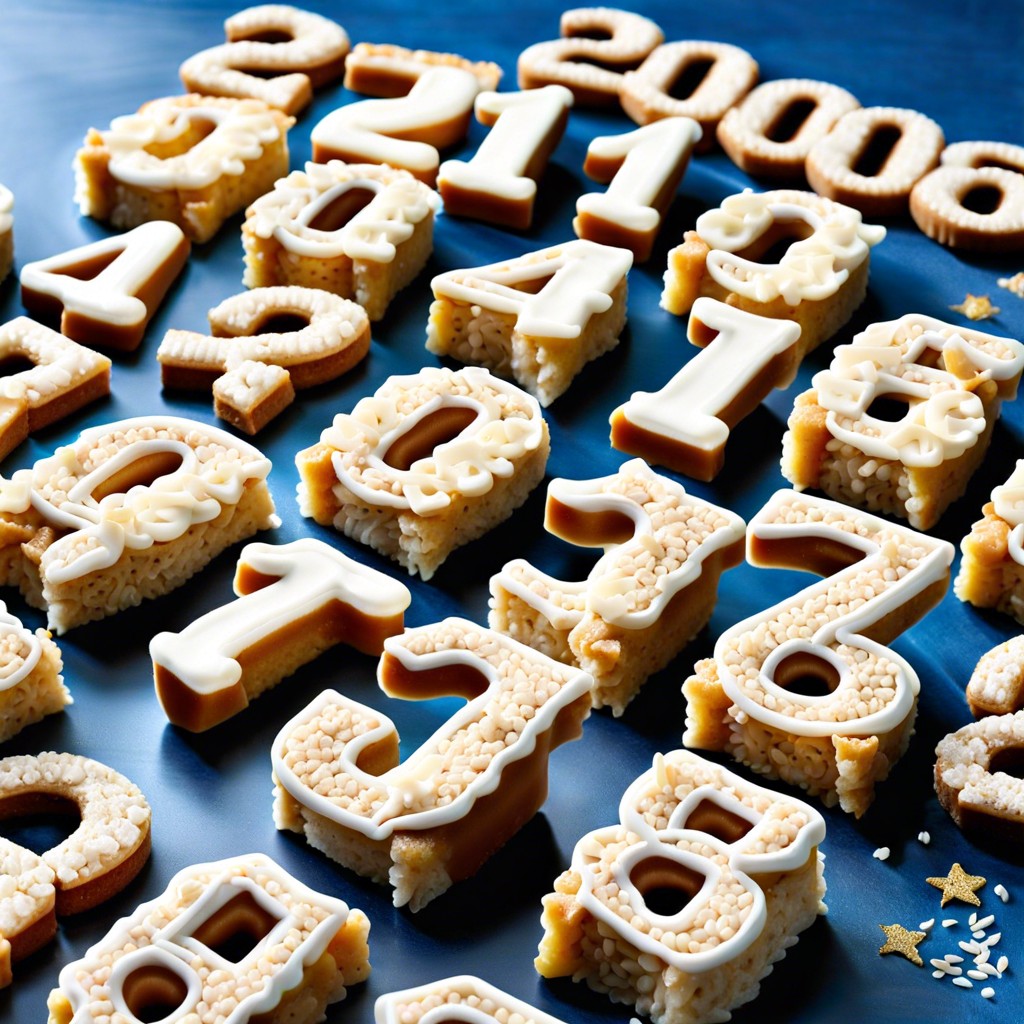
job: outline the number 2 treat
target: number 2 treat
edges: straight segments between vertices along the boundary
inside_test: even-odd
[[[75,158],[76,200],[82,213],[125,230],[153,220],[168,220],[178,225],[192,242],[206,242],[216,234],[224,220],[266,192],[288,171],[287,133],[295,119],[259,101],[191,95],[165,97],[144,104],[137,113],[115,118],[105,132],[91,128]]]
[[[266,483],[271,464],[257,449],[216,428],[175,416],[137,417],[88,429],[75,441],[0,482],[0,577],[6,585],[19,587],[29,605],[47,610],[49,627],[59,633],[166,593],[185,582],[227,546],[276,524],[273,501]]]
[[[742,561],[744,524],[735,514],[687,494],[678,483],[654,473],[639,459],[624,463],[615,475],[586,481],[552,480],[548,489],[545,529],[570,543],[605,549],[585,580],[565,582],[549,576],[521,558],[509,562],[491,579],[490,626],[566,664],[576,665],[594,677],[593,706],[608,706],[619,716],[650,675],[667,665],[706,624],[715,606],[720,573]]]
[[[813,376],[811,389],[797,397],[783,441],[782,474],[799,489],[818,488],[836,500],[907,519],[916,530],[931,529],[951,502],[960,496],[986,453],[1002,400],[1014,398],[1024,366],[1024,346],[1018,341],[948,324],[919,314],[907,314],[900,319],[871,325],[848,345],[838,346],[829,368]]]
[[[759,193],[747,191],[725,198],[719,207],[699,215],[694,231],[685,232],[683,243],[670,251],[661,305],[676,316],[686,314],[699,296],[706,295],[758,315],[795,321],[801,328],[799,358],[839,331],[866,296],[870,249],[885,237],[885,228],[863,223],[859,211],[812,193],[788,190]]]
[[[323,525],[328,525],[394,559],[411,573],[429,580],[451,551],[489,531],[520,506],[543,476],[549,451],[549,431],[535,399],[479,367],[456,370],[426,367],[414,375],[389,377],[374,395],[361,399],[350,414],[338,414],[316,444],[297,453],[300,511]]]
[[[391,696],[415,700],[458,695],[467,701],[428,741],[400,762],[397,728],[384,714],[328,689],[282,729],[271,748],[276,788],[274,819],[279,828],[304,833],[308,843],[357,873],[394,886],[393,903],[417,911],[456,882],[470,876],[535,814],[547,796],[547,756],[558,745],[579,737],[590,710],[590,676],[465,619],[451,618],[386,639],[377,675],[382,689]]]
[[[363,305],[371,321],[382,318],[395,294],[412,281],[423,268],[432,250],[435,211],[439,205],[438,195],[406,171],[370,164],[347,164],[333,159],[325,164],[309,163],[278,181],[248,208],[241,233],[246,260],[243,283],[250,288],[280,285],[294,285],[325,290]]]
[[[763,788],[689,752],[678,750],[655,756],[653,766],[626,790],[619,807],[620,823],[588,833],[576,844],[570,868],[554,881],[554,892],[543,897],[543,936],[534,966],[545,978],[571,977],[661,1024],[694,1024],[729,1020],[731,1010],[757,996],[760,981],[819,914],[825,914],[824,856],[817,849],[825,837],[825,822],[815,810],[800,800]]]
[[[433,296],[427,329],[427,349],[435,354],[486,367],[500,376],[513,378],[545,407],[566,390],[585,364],[615,347],[626,322],[627,274],[634,260],[631,251],[580,239],[486,266],[448,271],[432,279]]]
[[[66,965],[48,999],[48,1024],[105,1024],[112,1021],[177,1021],[190,1024],[312,1024],[324,1020],[326,1007],[345,998],[348,986],[364,981],[369,973],[367,916],[336,898],[309,889],[264,855],[256,853],[185,868],[172,877],[163,893],[120,920],[81,958]]]
[[[1024,625],[1024,459],[1021,459],[1005,483],[993,489],[990,501],[982,507],[982,518],[974,523],[970,532],[961,541],[962,558],[960,569],[954,583],[954,592],[961,600],[981,608],[994,608],[1009,615]]]
[[[793,568],[822,574],[824,579],[727,629],[717,640],[712,658],[700,661],[682,687],[687,701],[684,746],[724,751],[756,772],[794,784],[858,817],[871,805],[876,783],[885,779],[909,742],[916,714],[919,680],[911,664],[886,645],[939,602],[948,587],[953,545],[842,505],[788,491],[778,491],[747,525],[747,558],[754,565]]]

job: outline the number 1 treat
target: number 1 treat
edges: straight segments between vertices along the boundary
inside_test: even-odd
[[[60,634],[73,627],[120,611],[178,587],[229,545],[277,524],[272,497],[265,482],[271,463],[257,449],[216,428],[178,417],[157,416],[129,419],[86,429],[75,441],[0,482],[0,577],[5,585],[18,586],[29,605],[47,610],[49,628]]]

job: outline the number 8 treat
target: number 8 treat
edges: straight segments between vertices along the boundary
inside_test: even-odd
[[[688,702],[684,746],[723,751],[762,774],[794,784],[859,817],[873,801],[875,783],[885,778],[909,742],[916,713],[919,679],[909,663],[886,645],[939,602],[947,589],[953,545],[835,503],[779,490],[747,526],[747,555],[752,564],[800,569],[819,573],[827,578],[730,628],[717,640],[713,657],[699,662],[682,687]]]

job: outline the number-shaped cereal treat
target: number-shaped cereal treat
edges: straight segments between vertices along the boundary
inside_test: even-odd
[[[399,763],[399,738],[395,726],[384,714],[328,689],[282,729],[271,748],[276,791],[274,817],[278,828],[304,833],[310,844],[357,873],[394,886],[393,903],[417,911],[456,882],[470,876],[532,817],[546,798],[548,755],[558,745],[579,737],[590,710],[590,676],[465,619],[450,618],[386,640],[377,678],[388,695],[413,700],[459,695],[468,702],[423,744]]]
[[[227,546],[277,524],[273,501],[266,483],[271,462],[256,449],[219,429],[183,418],[158,416],[133,418],[87,429],[73,442],[6,479],[0,477],[0,578],[5,585],[18,586],[29,605],[47,610],[49,628],[59,633],[166,593],[185,582]]]
[[[298,453],[300,512],[398,561],[411,573],[429,579],[453,549],[480,536],[513,514],[543,477],[549,451],[548,427],[534,398],[476,366],[457,371],[427,367],[414,375],[389,377],[374,395],[361,399],[350,413],[337,415],[316,444]]]
[[[76,200],[82,213],[124,230],[150,221],[167,220],[177,224],[191,241],[201,243],[213,237],[226,219],[272,188],[274,182],[288,172],[287,133],[295,119],[259,101],[188,94],[157,99],[143,105],[137,113],[115,118],[107,130],[90,129],[75,158]]]
[[[870,249],[885,237],[885,228],[863,223],[859,211],[808,192],[786,190],[757,193],[748,191],[727,197],[719,207],[699,215],[694,231],[684,232],[684,242],[670,251],[661,303],[671,314],[684,315],[699,296],[706,295],[759,315],[796,321],[801,327],[800,358],[837,332],[849,319],[866,296]]]
[[[4,279],[10,271],[13,264],[14,247],[13,232],[13,218],[14,198],[12,192],[0,183],[0,282]]]
[[[576,843],[571,866],[554,882],[554,891],[543,898],[544,933],[535,965],[542,977],[572,977],[649,1017],[656,1024],[688,1024],[729,1020],[729,1011],[758,995],[759,981],[825,910],[824,856],[817,850],[826,833],[822,816],[801,800],[770,791],[682,749],[655,755],[653,766],[626,790],[619,807],[620,824],[592,831]]]
[[[245,260],[244,284],[250,288],[289,284],[325,290],[363,305],[371,320],[381,319],[395,294],[417,276],[432,252],[434,215],[441,202],[436,193],[405,171],[374,164],[348,164],[334,160],[324,164],[311,163],[276,182],[273,189],[250,205],[242,231]]]
[[[109,1021],[178,1021],[190,1024],[254,1024],[265,1021],[311,1024],[324,1020],[327,1006],[345,998],[347,987],[365,980],[370,970],[367,937],[370,925],[365,915],[337,898],[309,889],[263,854],[255,853],[185,868],[172,877],[163,893],[120,920],[80,959],[65,965],[48,1000],[48,1024],[97,1024]]]
[[[1024,709],[1024,635],[1019,635],[992,648],[979,659],[967,685],[966,696],[971,710],[976,718],[992,715],[1010,714]]]
[[[687,703],[684,746],[725,751],[757,772],[796,785],[858,817],[870,807],[876,783],[884,779],[908,745],[916,715],[919,680],[910,663],[886,645],[940,601],[947,588],[953,545],[836,503],[787,491],[778,491],[747,526],[747,557],[754,565],[787,567],[819,573],[825,578],[725,631],[716,642],[713,658],[700,661],[682,687]]]
[[[38,319],[60,323],[61,333],[83,344],[122,351],[134,351],[142,341],[146,326],[187,261],[191,247],[182,229],[170,222],[161,220],[143,224],[124,234],[103,239],[24,266],[20,274],[22,303]]]
[[[991,500],[982,507],[982,518],[974,523],[970,532],[961,541],[962,558],[960,568],[954,583],[954,592],[961,600],[981,608],[995,608],[1024,624],[1024,459],[1020,459],[1007,480],[992,490]]]
[[[377,998],[374,1008],[374,1024],[428,1024],[439,1019],[440,1014],[468,1024],[563,1024],[563,1022],[512,996],[475,976],[463,975],[442,979],[412,988],[387,993]]]
[[[690,495],[677,482],[654,473],[641,459],[625,462],[615,474],[589,481],[552,480],[548,489],[545,528],[554,535],[580,546],[604,548],[604,553],[583,582],[554,579],[521,558],[509,562],[491,580],[490,628],[496,629],[567,664],[577,665],[594,677],[593,706],[608,706],[619,716],[649,676],[664,667],[705,626],[715,606],[720,573],[742,561],[744,524],[734,513]]]
[[[227,43],[196,53],[181,65],[179,72],[186,90],[204,95],[257,99],[288,114],[296,114],[311,102],[313,91],[341,77],[350,45],[347,33],[336,22],[317,14],[282,4],[265,4],[244,9],[226,19],[224,26]]]
[[[650,19],[629,11],[599,7],[571,9],[563,12],[560,21],[560,39],[532,44],[520,54],[517,64],[518,81],[521,89],[527,90],[550,84],[564,85],[574,93],[576,103],[582,106],[601,106],[617,103],[625,72],[636,69],[664,38],[662,30]]]
[[[782,474],[798,489],[817,488],[838,501],[907,519],[915,529],[928,530],[963,492],[985,455],[1002,401],[1014,398],[1024,367],[1024,346],[1018,341],[948,324],[919,314],[907,314],[900,319],[871,325],[848,345],[837,346],[830,367],[812,377],[812,388],[797,397],[783,441]]]
[[[578,239],[491,265],[447,271],[430,282],[434,295],[427,330],[427,350],[468,364],[483,365],[501,377],[512,378],[546,407],[566,390],[585,364],[615,347],[626,322],[627,275],[634,258],[629,250]]]
[[[403,614],[412,599],[406,586],[311,537],[280,545],[250,543],[241,551],[233,586],[239,598],[196,619],[180,633],[160,632],[150,642],[157,696],[170,722],[194,732],[202,732],[228,719],[282,679],[336,644],[345,643],[363,653],[381,655],[385,638],[402,632]]]

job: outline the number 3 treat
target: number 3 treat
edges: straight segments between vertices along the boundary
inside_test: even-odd
[[[222,431],[191,420],[166,416],[133,418],[88,429],[74,442],[0,482],[0,577],[6,585],[19,587],[29,604],[47,610],[49,627],[59,633],[166,593],[185,582],[227,546],[276,524],[273,501],[265,481],[271,464],[258,450]]]
[[[388,695],[413,700],[459,695],[467,702],[425,743],[399,763],[399,738],[395,726],[384,714],[328,689],[282,729],[271,748],[276,788],[274,818],[278,828],[304,833],[308,843],[357,873],[394,886],[393,903],[417,911],[456,882],[471,875],[533,816],[547,796],[547,756],[558,745],[579,737],[590,710],[590,676],[467,620],[451,618],[386,640],[377,678]]]
[[[801,328],[799,358],[839,331],[866,296],[870,248],[885,238],[885,228],[863,223],[859,211],[812,193],[788,190],[759,193],[748,191],[725,198],[719,208],[706,211],[697,220],[695,230],[684,233],[684,242],[669,253],[661,306],[678,316],[688,312],[698,296],[706,295],[759,315],[795,321]]]
[[[48,1024],[101,1024],[111,1021],[179,1021],[183,1024],[312,1024],[324,1020],[327,1006],[345,998],[347,986],[363,981],[369,975],[367,916],[336,898],[309,889],[263,854],[251,854],[207,864],[194,865],[176,873],[162,894],[119,921],[80,959],[64,966],[48,1000]]]
[[[656,755],[653,766],[626,790],[619,807],[620,824],[590,832],[575,845],[571,867],[555,880],[553,893],[543,897],[544,936],[534,965],[544,978],[569,976],[650,1018],[656,1024],[691,1024],[729,1020],[731,1010],[757,996],[760,981],[819,914],[825,914],[824,856],[817,850],[825,835],[825,821],[803,801],[767,790],[685,750]]]
[[[334,528],[392,558],[427,581],[453,549],[480,536],[511,515],[543,477],[549,450],[548,429],[535,399],[483,369],[472,367],[457,371],[441,368],[425,368],[415,375],[389,377],[374,395],[360,400],[350,414],[339,414],[317,443],[296,455],[300,479],[298,494],[301,513]]]

